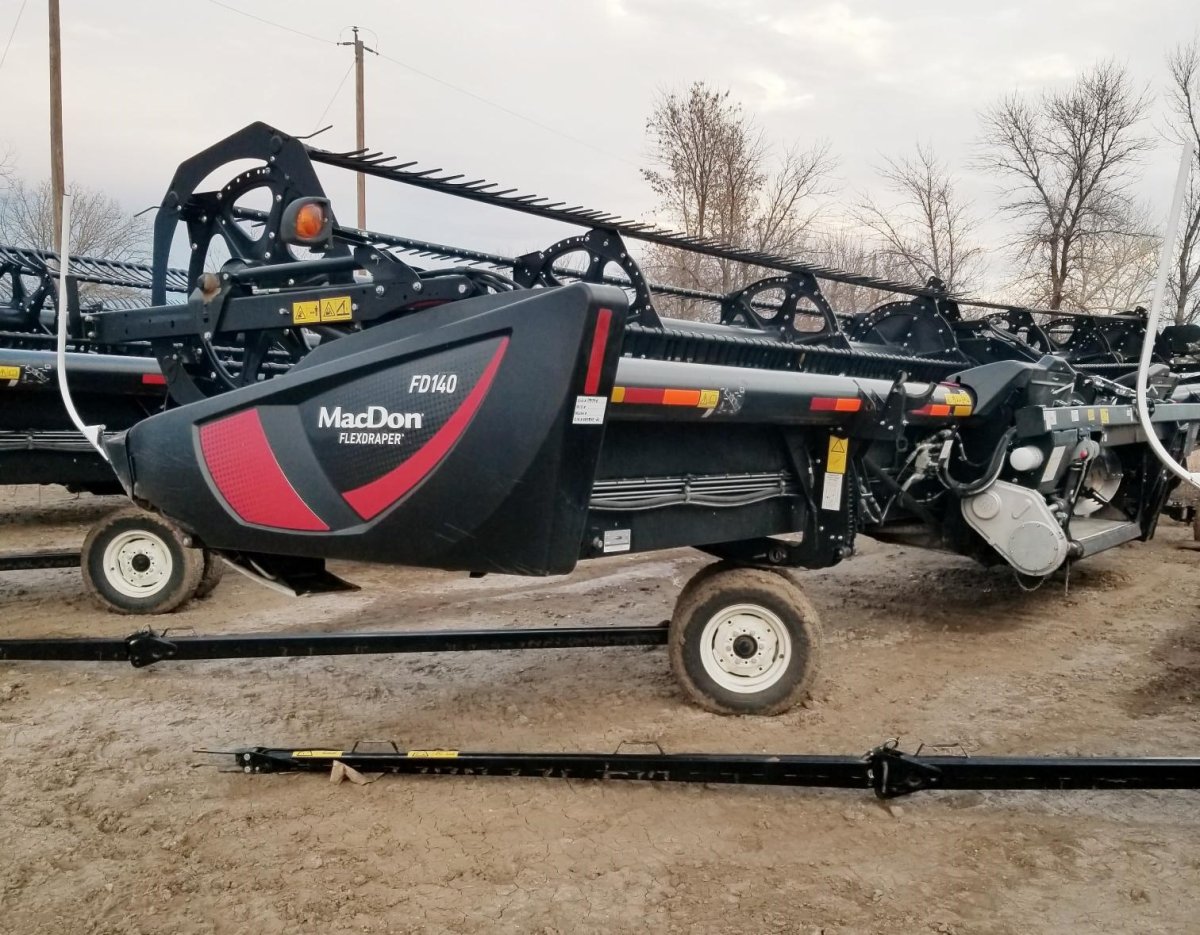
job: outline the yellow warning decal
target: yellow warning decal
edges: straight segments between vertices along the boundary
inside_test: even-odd
[[[612,391],[611,398],[614,403],[623,403],[625,396],[625,388],[622,386],[614,386]]]
[[[1089,422],[1095,421],[1096,417],[1096,413],[1095,409],[1089,408],[1086,413],[1086,417]]]
[[[293,324],[298,325],[316,324],[320,322],[320,303],[316,301],[300,301],[292,303],[292,312]]]
[[[973,402],[969,393],[960,391],[952,391],[946,393],[944,399],[945,404],[959,406],[964,405],[970,407]]]
[[[410,750],[405,753],[407,758],[445,759],[458,757],[459,754],[457,750]]]
[[[352,317],[352,310],[349,296],[342,296],[320,299],[320,318],[322,322],[350,321]]]
[[[296,750],[291,753],[293,758],[338,758],[344,755],[342,750],[313,750]]]
[[[1110,420],[1110,416],[1108,408],[1100,408],[1100,422],[1103,424],[1108,424]]]
[[[827,473],[842,474],[846,473],[846,466],[848,447],[848,439],[831,434],[829,441],[826,470]]]
[[[952,411],[952,415],[956,417],[963,417],[970,416],[972,412],[972,406],[968,404],[966,405],[954,405]]]
[[[352,320],[352,305],[349,296],[337,296],[318,300],[297,301],[292,303],[292,317],[294,325],[306,325],[331,322],[344,322]]]
[[[697,404],[698,408],[709,409],[715,408],[720,402],[720,390],[701,390],[698,403]]]
[[[21,375],[21,368],[18,366],[9,366],[0,366],[0,381],[19,380]]]

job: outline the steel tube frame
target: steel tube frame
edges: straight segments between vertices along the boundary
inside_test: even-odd
[[[249,747],[227,752],[239,770],[248,773],[327,771],[335,760],[362,772],[434,775],[482,775],[486,776],[714,783],[804,787],[871,789],[881,798],[892,798],[923,790],[1021,790],[1200,789],[1200,757],[982,757],[908,754],[887,743],[864,755],[666,754],[656,744],[654,752],[620,753],[556,753],[462,752],[451,750],[401,750],[392,743],[384,750],[362,750],[359,743],[349,750]]]
[[[176,636],[147,629],[122,638],[41,638],[0,640],[0,661],[26,660],[128,662],[138,668],[166,660],[187,661],[222,659],[509,650],[666,645],[667,625],[656,626],[545,628],[291,634],[227,634],[208,636]]]

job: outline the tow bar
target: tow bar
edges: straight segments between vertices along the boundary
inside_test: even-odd
[[[139,669],[160,662],[252,658],[474,651],[486,651],[666,645],[668,628],[665,624],[645,626],[612,626],[423,630],[414,631],[275,634],[271,633],[224,634],[207,636],[144,629],[122,638],[58,638],[0,639],[0,660],[126,662]]]
[[[404,750],[389,742],[384,750],[364,750],[362,742],[347,750],[251,747],[230,751],[196,751],[232,757],[238,771],[250,774],[329,771],[336,761],[362,773],[618,780],[836,788],[873,790],[878,798],[889,799],[925,790],[1135,790],[1200,788],[1200,757],[985,757],[904,753],[893,740],[862,755],[791,755],[703,753],[666,754],[657,744],[635,744],[652,747],[654,752],[631,752],[595,753],[464,752],[438,749]]]

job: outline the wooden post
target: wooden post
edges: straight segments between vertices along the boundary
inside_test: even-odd
[[[61,229],[64,187],[61,66],[60,21],[60,0],[49,0],[49,50],[50,72],[51,174],[52,210],[54,241],[51,249],[58,251],[62,243],[63,233]]]
[[[364,46],[358,34],[358,27],[353,27],[356,77],[356,148],[362,150],[365,146],[364,70]],[[365,175],[360,172],[357,176],[357,222],[359,230],[366,229],[366,202]]]
[[[365,46],[359,36],[359,27],[352,27],[354,37],[352,42],[337,42],[342,46],[352,45],[354,49],[356,77],[356,148],[360,150],[365,149],[365,109],[364,52],[379,53],[374,49]],[[357,221],[359,229],[366,229],[366,200],[365,177],[364,173],[357,173],[357,204],[358,212]]]

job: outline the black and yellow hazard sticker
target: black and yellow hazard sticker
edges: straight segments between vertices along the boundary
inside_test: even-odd
[[[963,391],[950,391],[945,394],[944,403],[952,407],[951,414],[956,417],[962,417],[971,416],[973,409],[973,401],[970,393]]]
[[[342,750],[326,750],[312,749],[310,750],[297,750],[292,752],[292,758],[338,758],[344,755]]]
[[[19,366],[5,365],[0,365],[0,384],[6,383],[10,384],[14,384],[20,380],[21,374],[21,369]]]
[[[293,324],[299,326],[335,322],[347,322],[352,320],[352,304],[349,296],[336,296],[317,300],[296,301],[292,303],[292,312]]]
[[[829,440],[826,468],[827,473],[845,474],[848,448],[848,438],[831,435]]]
[[[832,511],[841,511],[844,476],[847,470],[848,442],[847,438],[831,434],[829,438],[824,478],[822,488],[821,509]]]
[[[420,759],[444,759],[457,758],[460,753],[456,750],[410,750],[405,753],[407,758]]]

